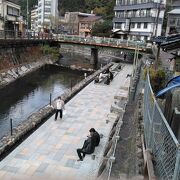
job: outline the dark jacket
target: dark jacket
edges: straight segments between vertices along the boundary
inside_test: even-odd
[[[100,136],[98,132],[94,132],[93,136],[95,137],[93,137],[94,139],[95,146],[98,146],[100,142]]]
[[[92,154],[94,152],[95,148],[95,139],[92,137],[88,137],[87,141],[86,139],[82,148],[83,152],[87,154]]]

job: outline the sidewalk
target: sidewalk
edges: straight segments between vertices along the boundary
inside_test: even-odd
[[[129,86],[129,79],[126,79],[126,75],[132,73],[132,65],[126,65],[118,74],[110,85],[98,85],[93,82],[91,83],[66,104],[66,109],[67,113],[63,118],[63,120],[54,121],[54,115],[48,120],[9,155],[4,160],[0,162],[0,179],[5,180],[5,179],[12,180],[27,179],[25,180],[48,179],[92,179],[98,170],[96,165],[101,161],[100,157],[97,161],[92,160],[88,154],[83,161],[81,162],[76,161],[78,158],[76,151],[77,148],[81,147],[88,134],[91,127],[94,127],[101,135],[101,132],[104,136],[101,140],[100,146],[105,147],[112,123],[105,124],[107,115],[110,111],[110,108],[114,98],[115,93],[117,92],[120,86]]]

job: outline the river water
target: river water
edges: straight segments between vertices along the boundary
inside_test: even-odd
[[[46,65],[38,70],[20,79],[9,85],[5,88],[0,90],[0,138],[8,132],[10,132],[10,117],[13,121],[13,128],[19,124],[23,121],[27,119],[31,114],[49,103],[50,93],[52,94],[52,99],[62,94],[66,89],[70,88],[72,84],[74,85],[83,79],[83,72],[74,71],[67,69],[58,67],[51,65]]]

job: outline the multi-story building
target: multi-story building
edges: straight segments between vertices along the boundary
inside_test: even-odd
[[[68,33],[66,34],[79,35],[79,23],[82,19],[87,17],[91,17],[95,16],[95,14],[91,14],[78,12],[66,12],[64,18],[63,22],[64,32]]]
[[[103,22],[103,20],[101,16],[88,16],[90,17],[86,17],[81,20],[80,19],[79,26],[79,35],[82,36],[86,37],[87,36],[91,36],[91,31],[93,27],[95,24]]]
[[[45,31],[48,29],[49,31],[49,29],[53,29],[57,26],[58,26],[59,15],[58,10],[58,0],[38,0],[38,30]]]
[[[153,36],[157,36],[161,35],[163,21],[165,9],[166,0],[116,0],[116,4],[114,8],[115,14],[115,16],[113,20],[113,33],[121,39],[136,40],[144,40],[144,41],[148,40]]]
[[[8,30],[19,31],[21,27],[22,19],[20,16],[20,6],[17,4],[13,2],[5,0],[0,0],[0,30]]]
[[[175,34],[180,33],[180,1],[178,0],[174,1],[171,5],[171,11],[168,12],[168,18],[166,32],[166,36],[170,35],[171,34]]]
[[[38,29],[38,6],[35,6],[31,11],[31,30],[36,31],[37,33]]]

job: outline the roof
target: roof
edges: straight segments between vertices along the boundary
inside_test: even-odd
[[[174,9],[167,13],[170,14],[180,14],[180,8],[176,9]]]
[[[92,22],[102,19],[102,17],[100,16],[91,16],[83,18],[80,22]]]

